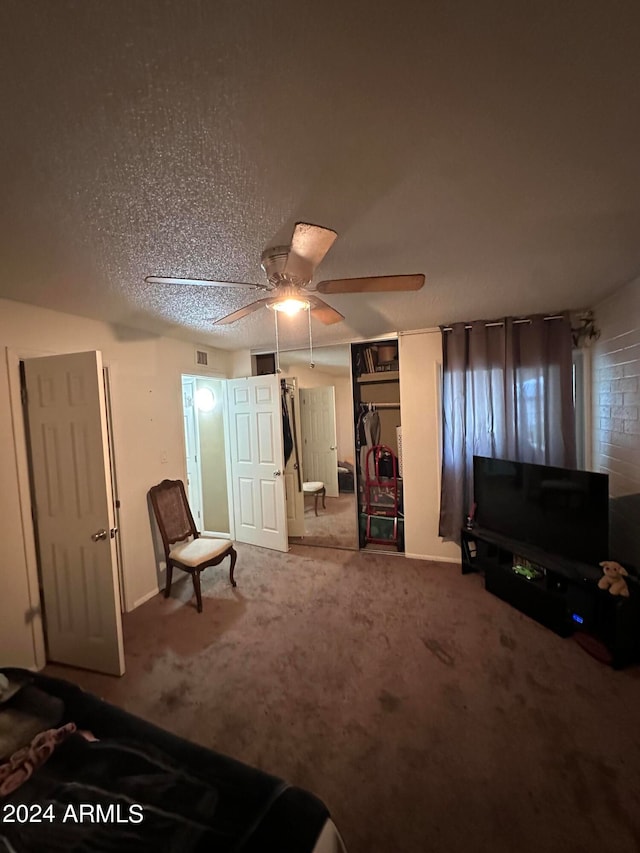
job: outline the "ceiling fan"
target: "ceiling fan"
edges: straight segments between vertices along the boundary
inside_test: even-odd
[[[280,246],[268,248],[262,253],[261,265],[267,277],[267,284],[149,276],[144,281],[153,284],[169,284],[240,288],[265,291],[271,294],[212,322],[217,325],[234,323],[264,306],[293,316],[301,310],[309,310],[312,316],[327,325],[342,321],[344,316],[315,294],[335,294],[412,291],[420,289],[424,285],[425,275],[421,274],[323,280],[313,290],[310,285],[316,268],[324,258],[338,236],[336,232],[327,228],[299,221],[295,226],[290,246]]]

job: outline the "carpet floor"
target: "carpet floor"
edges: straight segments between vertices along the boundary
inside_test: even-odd
[[[640,667],[616,672],[594,660],[571,639],[563,640],[483,590],[482,577],[461,575],[459,566],[404,559],[396,556],[297,546],[286,555],[239,544],[235,591],[221,567],[203,574],[204,613],[197,615],[187,575],[174,584],[170,600],[157,596],[124,618],[127,673],[120,679],[49,665],[47,672],[68,679],[165,728],[310,789],[326,802],[350,853],[453,853],[513,853],[636,853],[640,848]]]

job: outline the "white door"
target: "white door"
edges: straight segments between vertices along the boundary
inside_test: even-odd
[[[302,413],[303,451],[303,467],[306,481],[320,481],[324,483],[327,497],[338,497],[339,493],[338,483],[335,390],[334,386],[324,386],[300,390]]]
[[[25,360],[25,372],[37,533],[48,657],[51,661],[118,675],[124,674],[124,658],[111,486],[102,363],[100,352],[87,352]]]
[[[305,535],[304,503],[302,450],[301,433],[299,391],[295,380],[288,380],[287,403],[291,432],[294,443],[293,450],[285,468],[285,483],[288,537],[301,537]]]
[[[187,490],[190,507],[198,530],[203,530],[202,495],[199,454],[199,439],[195,403],[195,379],[184,377],[182,381],[186,460]]]
[[[288,551],[285,489],[282,417],[279,379],[274,375],[228,380],[228,394],[232,489],[236,540],[281,551]]]

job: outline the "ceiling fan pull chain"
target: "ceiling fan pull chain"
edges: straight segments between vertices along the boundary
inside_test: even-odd
[[[308,316],[309,332],[310,359],[310,368],[314,368],[315,364],[313,360],[313,348],[312,337],[311,314],[311,309],[309,308],[307,312]]]
[[[279,352],[279,346],[278,323],[278,311],[274,311],[275,325],[276,351],[275,370],[276,374],[280,374],[282,372],[280,367]]]

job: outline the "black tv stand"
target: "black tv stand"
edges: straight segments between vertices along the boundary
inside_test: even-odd
[[[630,598],[615,596],[597,586],[603,571],[598,566],[571,561],[477,526],[461,530],[462,574],[480,571],[484,573],[486,589],[563,637],[568,637],[578,630],[593,639],[595,646],[601,650],[600,656],[617,669],[640,660],[640,586],[635,578],[629,578]],[[528,579],[514,572],[514,556],[527,560],[539,569],[538,577]]]

